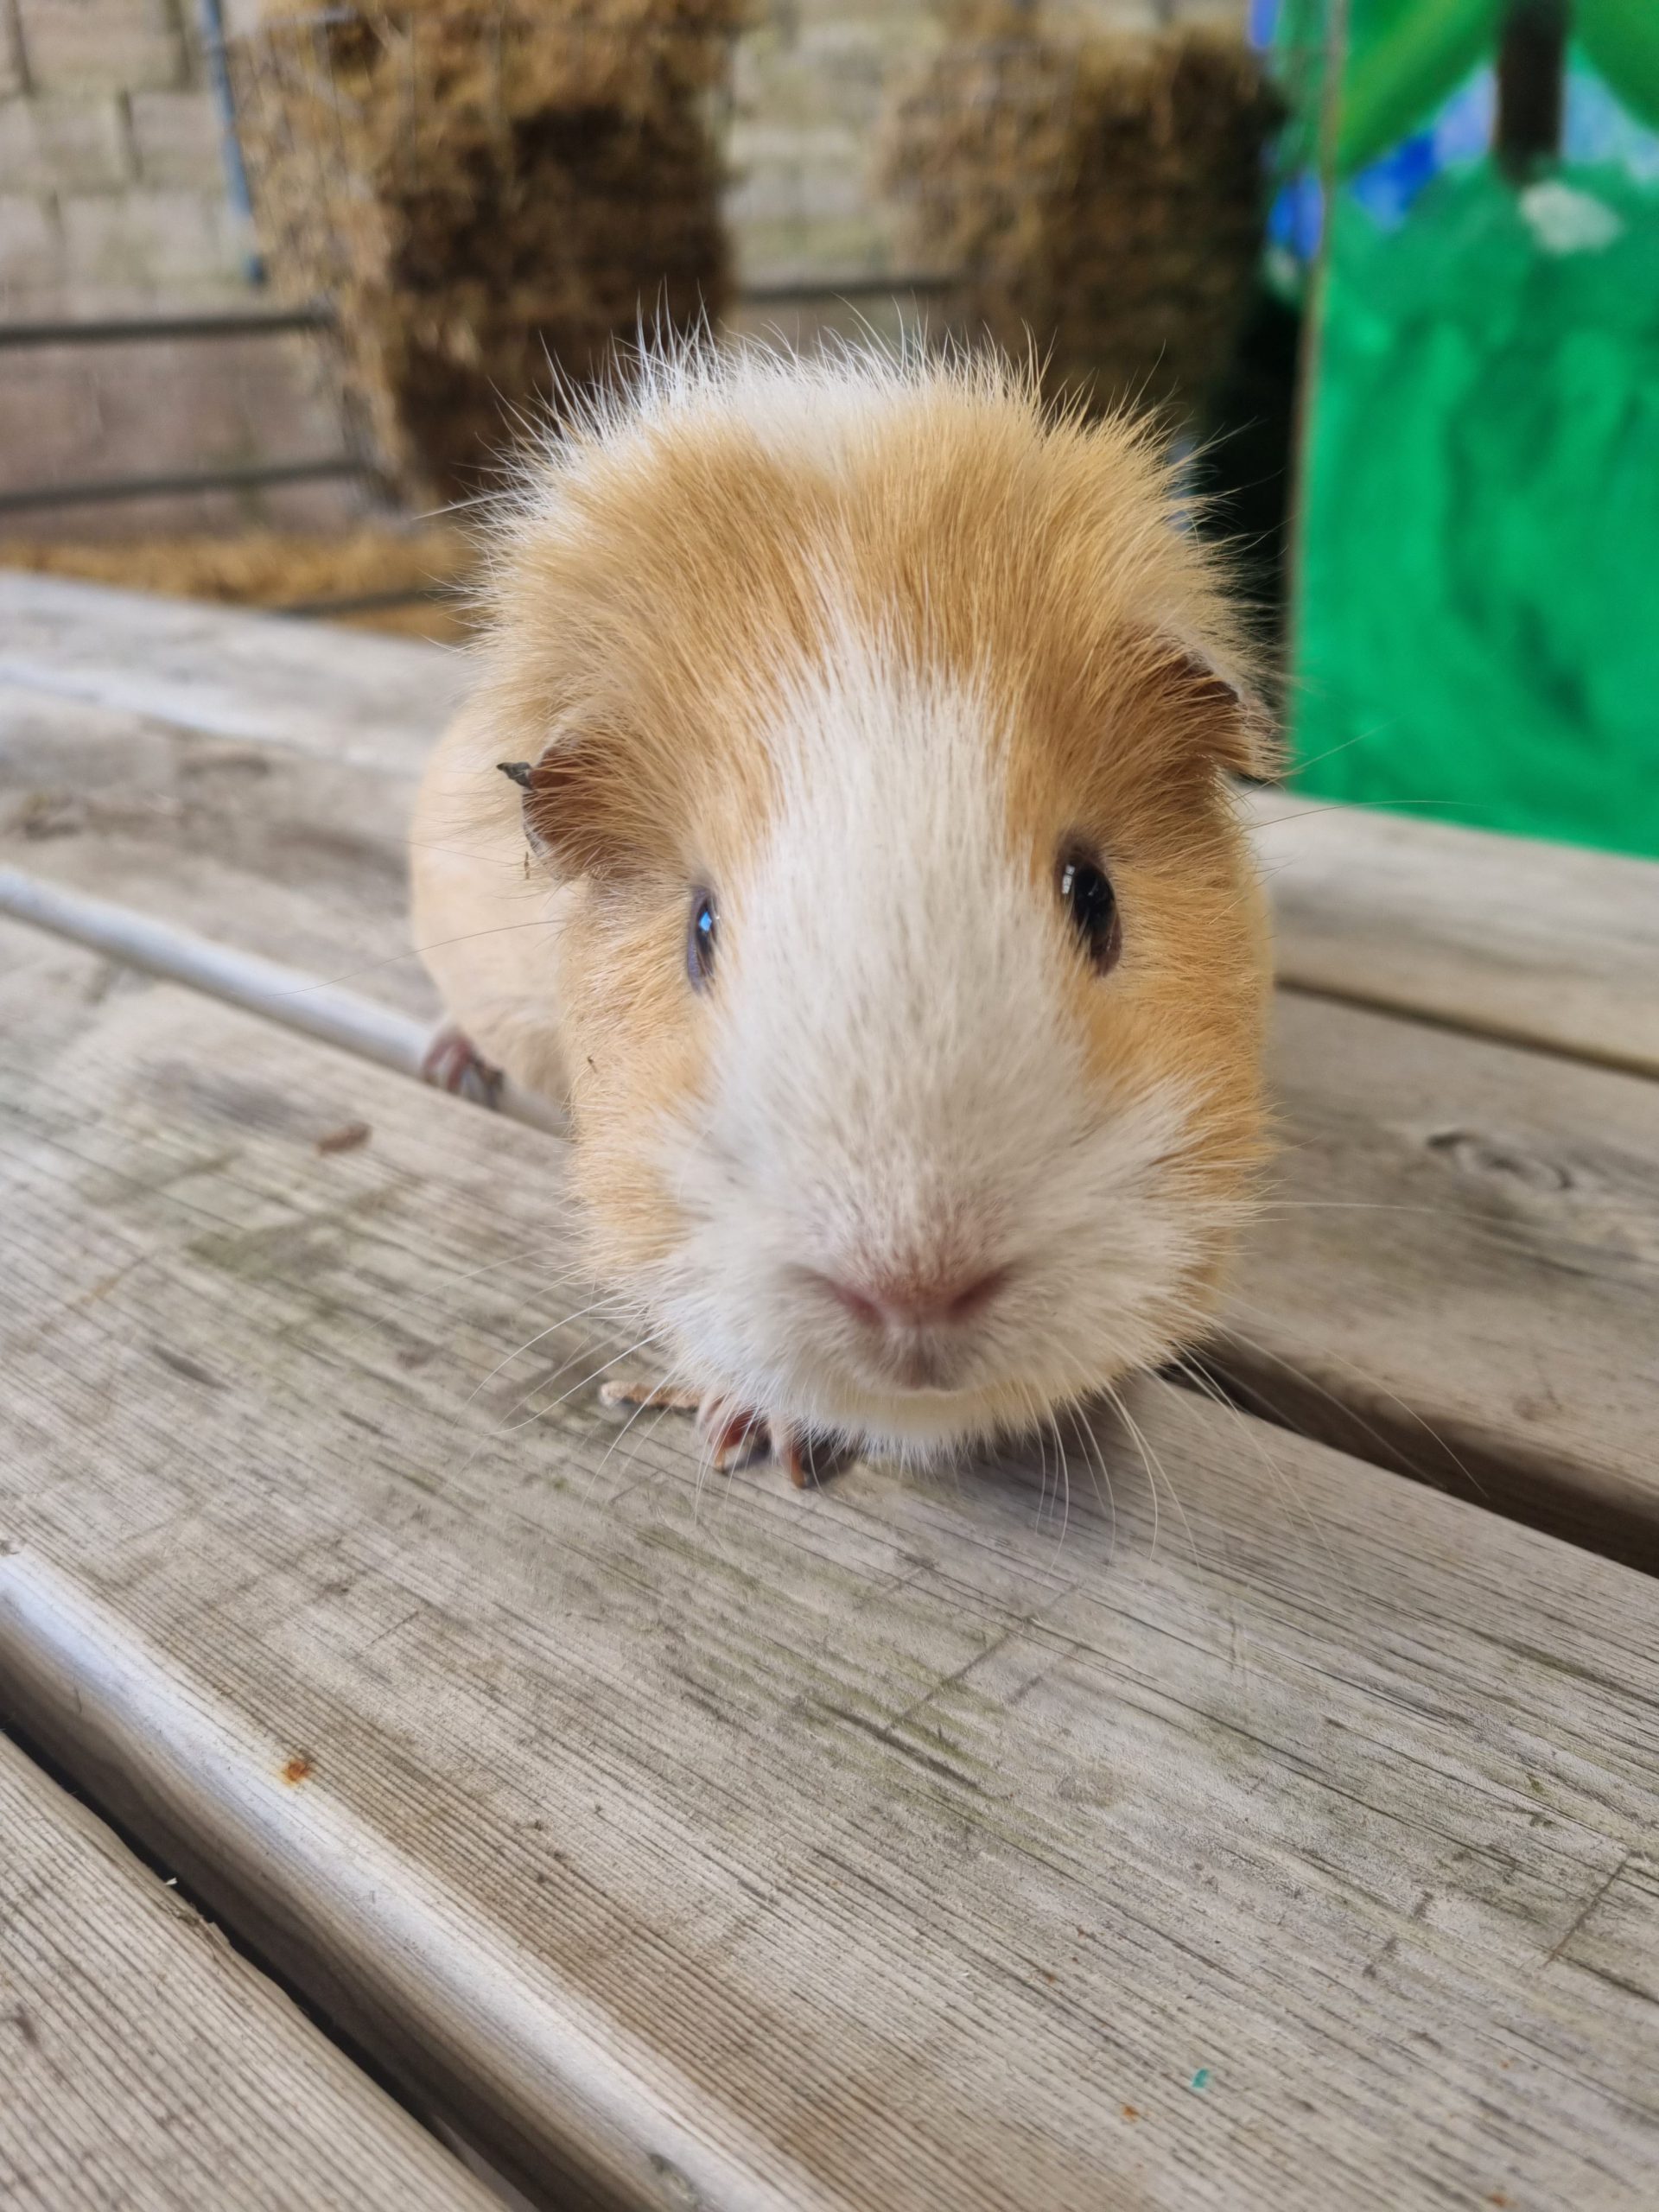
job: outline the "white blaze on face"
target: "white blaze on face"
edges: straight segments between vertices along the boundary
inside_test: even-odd
[[[1049,877],[1050,856],[1015,851],[1002,783],[1006,736],[978,690],[913,671],[870,642],[843,633],[825,661],[789,686],[777,740],[783,798],[751,879],[721,887],[721,942],[709,1017],[715,1024],[713,1090],[696,1123],[671,1134],[670,1177],[692,1224],[666,1300],[696,1358],[758,1408],[925,1445],[984,1426],[989,1405],[1007,1414],[1009,1385],[1029,1392],[1034,1414],[1152,1352],[1140,1312],[1186,1255],[1161,1170],[1183,1121],[1176,1101],[1104,1097],[1086,1081],[1084,1052],[1063,988],[1078,956]],[[908,1274],[967,1281],[1007,1271],[996,1294],[969,1320],[925,1332],[923,1388],[827,1289]]]

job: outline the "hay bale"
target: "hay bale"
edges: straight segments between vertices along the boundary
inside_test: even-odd
[[[553,363],[579,386],[607,372],[615,340],[633,338],[640,318],[683,330],[726,302],[729,267],[719,200],[723,179],[716,111],[744,0],[565,0],[565,5],[459,5],[418,0],[391,9],[268,15],[258,33],[232,44],[232,67],[257,223],[274,275],[291,295],[332,299],[338,316],[346,391],[374,449],[414,498],[465,498],[486,486],[491,460],[510,439],[510,415],[546,404]]]
[[[1262,152],[1279,111],[1257,60],[1238,38],[1198,26],[1146,35],[1103,33],[1064,15],[1002,1],[957,10],[955,31],[918,79],[899,91],[884,120],[880,162],[885,184],[904,204],[912,252],[957,282],[952,315],[1019,353],[1033,340],[1050,382],[1100,408],[1137,399],[1192,416],[1227,365],[1248,304],[1262,231]]]

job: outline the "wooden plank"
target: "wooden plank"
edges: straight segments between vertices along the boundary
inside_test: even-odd
[[[339,985],[319,981],[307,972],[177,928],[125,906],[79,893],[0,864],[0,912],[43,932],[73,943],[128,970],[205,994],[276,1025],[418,1081],[424,1077],[434,1038],[430,1026]],[[569,1135],[569,1117],[554,1091],[532,1091],[499,1074],[488,1084],[487,1102],[496,1113],[562,1136]]]
[[[601,2202],[657,2206],[1162,2207],[1646,2206],[1659,2145],[1659,1589],[1641,1577],[1156,1383],[1135,1400],[1150,1457],[1103,1424],[1108,1503],[1070,1437],[1070,1513],[1056,1510],[1054,1446],[925,1484],[867,1465],[803,1498],[770,1468],[702,1485],[682,1424],[603,1414],[592,1370],[620,1348],[578,1319],[492,1376],[496,1362],[587,1300],[570,1280],[556,1147],[381,1074],[152,987],[114,995],[70,1034],[48,995],[41,1035],[0,1067],[3,1120],[0,1681],[37,1731],[162,1840],[194,1884],[409,2080],[531,2176],[574,2171]],[[320,1153],[320,1134],[360,1120],[366,1143]]]
[[[305,2205],[363,2208],[486,2208],[493,2197],[203,1919],[135,1859],[101,1823],[0,1736],[0,2200],[20,2212],[250,2212]]]
[[[1259,789],[1240,794],[1272,883],[1281,979],[1295,987],[1652,1074],[1659,1072],[1659,865]],[[414,773],[465,683],[465,657],[439,647],[10,572],[0,572],[0,677],[37,692],[249,743],[279,744],[402,776]]]
[[[1442,1481],[1633,1562],[1659,1565],[1659,1473],[1649,1439],[1659,1420],[1655,1204],[1659,1181],[1659,1116],[1650,1084],[1296,994],[1283,994],[1274,1065],[1284,1139],[1273,1208],[1249,1241],[1225,1370],[1262,1408],[1357,1453]],[[402,858],[409,780],[238,740],[212,740],[112,709],[95,709],[0,685],[0,860],[308,969],[431,1021],[437,1000],[409,942]]]
[[[409,940],[405,854],[412,777],[247,738],[210,736],[124,707],[101,705],[0,681],[0,861],[334,980],[426,1021],[437,1018],[437,997]]]
[[[1652,1571],[1659,1561],[1659,1094],[1651,1081],[1296,995],[1280,995],[1272,1065],[1282,1147],[1265,1215],[1249,1235],[1216,1363],[1255,1404],[1294,1427],[1433,1480]]]
[[[1326,804],[1274,789],[1242,794],[1273,893],[1281,982],[1362,1004],[1433,1019],[1475,1033],[1533,1045],[1654,1076],[1659,1065],[1659,864],[1607,853],[1492,834],[1382,811]]]
[[[285,746],[323,759],[395,772],[412,772],[466,688],[466,658],[447,648],[305,621],[11,570],[0,572],[0,680],[92,707],[136,714],[217,738]]]
[[[1359,1453],[1444,1481],[1630,1560],[1659,1564],[1659,1473],[1649,1440],[1659,1411],[1651,1191],[1659,1180],[1652,1094],[1642,1085],[1302,996],[1283,996],[1274,1071],[1287,1132],[1275,1212],[1252,1237],[1225,1371],[1264,1408]],[[262,740],[212,738],[135,712],[0,684],[0,859],[333,978],[429,1021],[439,1007],[407,936],[403,857],[411,763],[423,746],[435,655],[410,647],[398,680],[404,766],[357,766]],[[1640,988],[1643,866],[1452,831],[1433,833],[1437,866],[1412,874],[1397,857],[1426,827],[1288,801],[1285,864],[1274,880],[1292,969],[1310,942],[1342,942],[1344,896],[1365,922],[1353,941],[1398,948],[1411,989],[1449,1020],[1494,968],[1519,992],[1529,975],[1503,931],[1458,933],[1435,887],[1459,884],[1455,851],[1478,856],[1471,881],[1484,910],[1508,915],[1494,872],[1541,855],[1572,876],[1538,887],[1555,956],[1527,938],[1541,966],[1541,1006],[1578,1006],[1573,976],[1592,979],[1578,1036],[1591,1053],[1630,1009],[1634,1054],[1659,992]],[[272,624],[254,621],[238,648],[236,682],[251,715],[287,709],[287,663],[259,663]],[[352,714],[372,716],[385,704],[385,672],[329,639],[330,677]],[[220,631],[167,644],[207,682]],[[1298,923],[1302,844],[1307,836],[1327,841],[1313,850],[1314,923]],[[1332,841],[1340,816],[1370,844],[1373,860]],[[1602,911],[1594,887],[1605,878],[1618,889]],[[95,590],[79,612],[84,629],[102,603]],[[64,613],[66,656],[79,635]]]

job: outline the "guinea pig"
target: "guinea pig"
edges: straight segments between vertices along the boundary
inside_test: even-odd
[[[1190,530],[1156,429],[1045,407],[1031,377],[993,359],[702,350],[665,352],[551,443],[498,529],[477,690],[425,776],[412,842],[416,936],[466,1046],[443,1068],[483,1060],[566,1104],[587,1254],[675,1382],[702,1400],[711,1445],[723,1459],[766,1432],[798,1478],[804,1437],[918,1457],[1036,1424],[1176,1351],[1211,1313],[1264,1154],[1261,1060],[1269,969],[1262,905],[1226,778],[1263,770],[1270,741],[1214,556]]]

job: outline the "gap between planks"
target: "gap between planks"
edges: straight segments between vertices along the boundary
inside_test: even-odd
[[[1280,789],[1241,788],[1237,798],[1262,859],[1274,908],[1283,980],[1363,1004],[1446,1020],[1459,1028],[1659,1076],[1659,863],[1305,798]],[[308,755],[326,767],[354,762],[403,781],[406,791],[467,685],[467,655],[438,646],[24,573],[0,571],[0,614],[9,636],[0,672],[21,693]]]
[[[8,2205],[45,2212],[277,2212],[283,2204],[349,2203],[365,2212],[486,2212],[495,2201],[201,1916],[140,1863],[100,1821],[0,1733],[0,2191]]]

